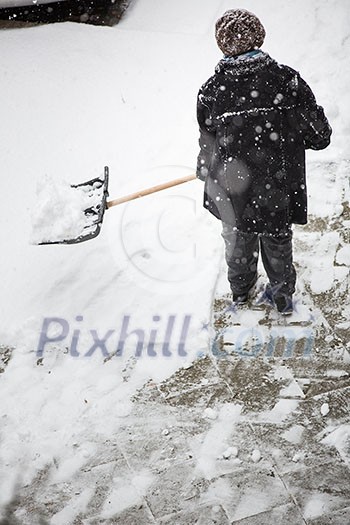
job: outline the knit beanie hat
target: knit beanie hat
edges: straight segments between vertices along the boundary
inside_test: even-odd
[[[265,36],[265,30],[259,19],[252,13],[244,9],[233,9],[225,12],[222,17],[217,20],[215,30],[215,34],[218,46],[225,55],[232,56],[246,52],[259,47],[263,44]]]

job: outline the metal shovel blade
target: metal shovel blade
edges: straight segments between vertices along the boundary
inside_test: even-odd
[[[77,207],[79,215],[76,221],[73,217],[73,224],[69,223],[68,225],[71,230],[71,237],[67,238],[65,233],[62,234],[59,227],[55,234],[56,239],[44,240],[35,244],[76,244],[96,237],[100,232],[105,210],[117,205],[141,198],[155,193],[196,179],[196,174],[192,174],[145,189],[130,194],[107,202],[108,190],[109,168],[105,166],[104,173],[104,178],[97,177],[87,182],[76,185],[69,186],[78,193],[74,195],[73,200]],[[62,217],[66,217],[65,216],[59,207],[59,212]],[[70,192],[68,196],[73,196]]]
[[[86,182],[75,185],[71,185],[72,189],[83,193],[86,200],[91,202],[92,205],[83,210],[84,218],[84,225],[82,226],[81,233],[73,238],[69,238],[62,240],[52,240],[38,243],[42,245],[53,244],[77,244],[96,237],[100,232],[105,210],[107,209],[108,186],[109,178],[109,169],[106,165],[104,169],[104,177],[97,177]]]

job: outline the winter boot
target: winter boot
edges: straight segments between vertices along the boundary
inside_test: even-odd
[[[293,312],[293,307],[292,298],[288,296],[279,296],[274,298],[274,301],[278,312],[285,316],[291,315]]]
[[[232,299],[233,303],[238,304],[238,305],[247,303],[247,302],[249,298],[253,292],[255,285],[257,281],[257,276],[249,289],[246,293],[232,293]]]

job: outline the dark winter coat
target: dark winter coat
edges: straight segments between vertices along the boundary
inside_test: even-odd
[[[305,148],[317,150],[325,148],[330,142],[331,129],[322,108],[317,105],[311,89],[296,71],[273,60],[268,54],[258,51],[255,55],[237,58],[225,58],[218,63],[214,74],[201,88],[198,96],[197,113],[200,130],[200,152],[198,158],[197,177],[205,181],[204,204],[215,216],[241,231],[276,235],[287,231],[291,223],[303,224],[307,223],[307,197],[305,177]]]

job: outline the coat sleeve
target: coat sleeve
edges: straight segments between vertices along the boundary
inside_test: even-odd
[[[332,130],[321,106],[317,105],[314,94],[306,82],[298,75],[297,81],[298,87],[297,86],[298,102],[299,124],[305,148],[306,149],[321,150],[327,147],[330,143],[330,139]]]
[[[200,149],[197,160],[197,164],[196,177],[204,181],[209,173],[215,154],[215,149],[216,135],[215,128],[213,124],[212,110],[214,98],[209,84],[205,84],[199,91],[197,99],[197,119],[199,126],[199,145]]]

